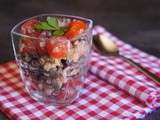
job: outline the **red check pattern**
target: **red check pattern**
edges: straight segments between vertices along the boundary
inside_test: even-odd
[[[96,56],[101,59],[105,59],[108,65],[108,60],[114,65],[107,66],[110,72],[106,72],[113,75],[113,77],[109,76],[105,76],[108,78],[102,79],[102,75],[106,74],[103,68],[99,70],[104,71],[99,73],[97,69],[101,68],[101,67],[91,67],[90,71],[87,76],[81,96],[75,101],[72,105],[64,107],[60,107],[41,103],[37,102],[28,95],[21,81],[19,76],[19,72],[17,66],[14,62],[10,62],[0,66],[0,109],[6,113],[8,117],[14,120],[62,120],[92,120],[134,120],[140,118],[142,118],[157,107],[150,107],[146,104],[144,104],[134,97],[134,93],[131,97],[130,92],[126,93],[121,90],[117,89],[114,84],[107,84],[104,80],[112,81],[112,80],[116,81],[115,77],[117,77],[113,69],[110,69],[115,65],[114,61],[124,64],[119,64],[118,70],[121,69],[120,65],[123,67],[123,71],[131,78],[131,73],[134,72],[136,73],[136,76],[140,76],[144,78],[144,76],[129,65],[125,64],[121,60],[117,60],[115,57],[110,60],[102,57],[93,51],[92,55],[91,64],[95,63]],[[148,81],[144,84],[148,86],[150,91],[154,91],[158,90],[157,85],[150,80],[146,78],[144,79]],[[160,62],[153,62],[152,66],[150,70],[158,74],[157,69]],[[141,56],[147,55],[151,60],[157,60],[154,56],[150,56],[140,51],[139,50],[139,54],[144,54]],[[102,32],[103,28],[96,26],[94,33],[98,31],[98,32]],[[133,83],[129,81],[125,86],[131,87]],[[137,79],[140,81],[136,81],[141,85],[142,84],[141,79]],[[121,44],[121,40],[115,43]],[[129,69],[133,72],[125,72]],[[100,61],[101,66],[102,66],[104,62]],[[96,68],[96,73],[93,72]],[[149,68],[150,65],[145,67]],[[104,34],[109,34],[108,32]],[[125,55],[129,55],[129,53]],[[98,76],[97,78],[95,74]],[[125,45],[127,44],[122,43]],[[133,90],[132,88],[129,89]],[[142,60],[138,59],[140,61]],[[147,61],[148,63],[148,58]]]
[[[59,120],[75,120],[73,119],[82,120],[95,120],[100,119],[102,120],[111,119],[115,120],[120,119],[124,119],[124,120],[140,118],[144,117],[147,113],[151,111],[147,106],[139,102],[133,97],[117,89],[111,85],[101,80],[93,75],[89,73],[85,82],[83,91],[81,95],[72,105],[64,107],[57,107],[50,105],[46,105],[42,103],[37,102],[30,97],[25,90],[23,85],[21,81],[20,81],[18,69],[14,62],[10,62],[6,64],[1,66],[0,67],[0,90],[1,88],[0,95],[0,106],[1,110],[5,112],[11,119],[16,120],[50,120],[54,119]]]
[[[129,64],[125,62],[121,59],[116,57],[109,57],[103,56],[95,52],[92,52],[92,56],[91,61],[90,60],[91,66],[90,71],[94,74],[98,76],[105,81],[107,81],[113,85],[113,86],[117,87],[122,90],[137,98],[149,106],[154,108],[160,106],[160,87],[156,84],[150,79],[144,76],[144,74],[139,71]],[[154,73],[160,76],[160,59],[157,58],[153,56],[147,54],[121,41],[117,38],[108,32],[103,28],[99,26],[96,26],[94,30],[94,34],[103,34],[110,39],[116,43],[120,49],[120,54],[132,59],[138,63],[145,67]]]

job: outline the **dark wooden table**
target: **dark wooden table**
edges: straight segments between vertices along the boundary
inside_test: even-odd
[[[28,17],[44,13],[59,13],[76,15],[90,18],[94,20],[94,24],[99,24],[104,26],[110,31],[118,37],[124,41],[131,44],[136,47],[146,52],[156,56],[160,57],[160,0],[53,0],[40,0],[36,1],[32,0],[0,0],[0,46],[0,62],[1,64],[14,59],[11,43],[10,32],[11,28],[18,22]],[[160,110],[153,113],[144,119],[148,120],[160,120]],[[7,120],[7,117],[0,112],[0,120]]]

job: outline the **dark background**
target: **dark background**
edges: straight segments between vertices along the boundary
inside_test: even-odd
[[[94,20],[94,24],[97,24],[105,26],[111,32],[124,41],[129,43],[138,48],[156,56],[160,58],[160,0],[0,0],[0,63],[4,63],[14,58],[11,43],[10,32],[12,28],[15,24],[28,17],[44,13],[55,13],[70,14],[90,18]],[[158,116],[160,116],[160,112],[159,113],[153,120],[157,118],[158,120]],[[151,119],[149,117],[145,119]],[[3,117],[2,120],[6,120]]]

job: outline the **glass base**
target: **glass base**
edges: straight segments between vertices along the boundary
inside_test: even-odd
[[[62,85],[62,87],[60,89],[53,91],[53,88],[49,88],[53,86],[46,85],[44,81],[37,81],[36,79],[32,79],[29,75],[28,77],[24,75],[22,71],[20,71],[21,75],[21,78],[27,91],[32,98],[38,102],[45,103],[45,104],[49,104],[57,106],[66,106],[72,104],[80,95],[80,93],[83,87],[84,79],[85,81],[85,76],[83,75],[78,75],[73,77],[66,82],[66,84]]]
[[[50,104],[56,106],[66,106],[70,105],[78,98],[79,98],[82,88],[82,87],[76,91],[77,92],[73,94],[75,95],[69,96],[65,95],[64,99],[62,96],[62,99],[57,98],[57,96],[45,96],[41,93],[39,91],[39,93],[35,91],[32,91],[27,88],[26,89],[29,94],[32,98],[38,102],[40,102],[46,104]],[[66,94],[65,92],[64,94]]]

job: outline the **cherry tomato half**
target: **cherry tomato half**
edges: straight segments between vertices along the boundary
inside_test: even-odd
[[[71,38],[72,38],[77,35],[81,33],[80,32],[79,30],[72,29],[70,30],[64,34],[65,37],[70,39]]]
[[[69,23],[70,30],[64,34],[65,37],[70,39],[81,33],[87,29],[87,24],[80,20],[75,20],[77,21],[73,21]]]
[[[87,24],[80,20],[75,20],[77,21],[73,21],[69,23],[69,25],[71,28],[72,29],[85,29],[83,30],[87,29]]]

